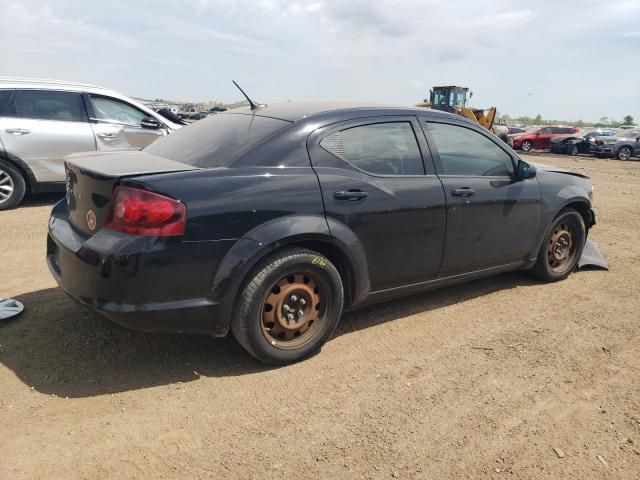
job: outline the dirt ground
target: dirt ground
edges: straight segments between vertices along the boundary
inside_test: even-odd
[[[11,212],[0,212],[0,295],[23,300],[27,308],[21,318],[0,325],[0,478],[145,478],[314,479],[583,478],[640,479],[640,163],[537,155],[526,158],[586,172],[594,180],[597,223],[591,234],[609,260],[611,271],[583,271],[558,284],[539,284],[520,272],[427,293],[345,314],[335,337],[314,358],[285,368],[266,368],[250,357],[231,339],[134,333],[110,324],[69,300],[55,285],[44,262],[46,225],[53,198],[39,199]]]

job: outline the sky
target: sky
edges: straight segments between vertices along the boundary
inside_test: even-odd
[[[627,114],[640,121],[640,0],[458,0],[454,1],[408,0],[127,0],[0,0],[0,76],[51,78],[91,83],[115,89],[130,96],[199,102],[213,100],[233,102],[243,99],[230,80],[235,79],[255,100],[265,103],[292,100],[347,100],[406,105],[423,100],[432,85],[453,84],[469,86],[474,93],[471,103],[475,107],[497,106],[500,113],[512,116],[541,114],[543,118],[594,121],[604,116],[619,120]]]

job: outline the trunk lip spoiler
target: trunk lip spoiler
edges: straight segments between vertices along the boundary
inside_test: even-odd
[[[201,168],[172,160],[139,150],[126,150],[114,152],[96,152],[71,154],[65,157],[65,164],[73,166],[83,173],[96,177],[110,178],[119,177],[125,177],[138,175],[168,173],[183,171],[201,170]]]

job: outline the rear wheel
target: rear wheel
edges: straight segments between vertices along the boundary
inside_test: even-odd
[[[626,146],[622,146],[618,151],[617,154],[617,158],[620,160],[628,160],[632,155],[632,151],[630,147]]]
[[[567,154],[573,156],[575,156],[579,154],[578,146],[574,144],[569,144],[567,147]]]
[[[521,149],[525,152],[527,152],[531,151],[532,147],[532,142],[528,140],[524,140],[521,145]]]
[[[26,187],[24,178],[20,172],[11,164],[0,159],[0,210],[5,210],[13,208],[19,204],[25,195]]]
[[[331,335],[337,326],[343,307],[343,289],[340,276],[334,265],[325,257],[316,252],[292,246],[264,260],[252,273],[238,300],[231,326],[235,338],[247,351],[263,362],[278,365],[296,362],[318,351]]]
[[[533,275],[544,281],[553,282],[565,279],[575,268],[582,253],[586,239],[586,230],[583,218],[578,212],[572,209],[563,209],[548,229],[538,255],[537,261],[532,270]]]

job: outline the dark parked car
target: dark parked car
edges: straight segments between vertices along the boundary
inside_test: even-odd
[[[591,206],[592,185],[584,175],[529,165],[487,130],[459,116],[433,110],[289,103],[259,108],[234,110],[203,119],[138,152],[74,155],[67,159],[67,195],[51,213],[47,250],[48,267],[64,291],[117,323],[139,330],[185,332],[225,336],[230,328],[240,344],[262,361],[277,364],[297,361],[317,351],[334,331],[343,310],[506,271],[530,269],[546,282],[564,279],[573,271],[585,245],[586,234],[595,221]]]
[[[622,160],[628,160],[634,155],[640,155],[640,130],[636,129],[627,129],[617,132],[614,136],[606,137],[600,137],[596,138],[597,148],[595,152],[596,156],[604,158],[613,157]]]
[[[508,134],[510,135],[517,134],[526,133],[526,129],[521,127],[508,126]]]
[[[550,146],[550,151],[553,153],[573,155],[584,154],[590,154],[594,153],[597,147],[596,142],[596,137],[605,137],[615,135],[615,130],[594,130],[580,137],[575,137],[571,136],[567,137],[558,137],[551,139]]]
[[[579,130],[577,127],[570,127],[545,126],[547,127],[535,128],[525,133],[521,134],[509,135],[512,139],[514,149],[520,149],[527,152],[533,149],[548,149],[552,139],[561,136],[568,136],[576,134]]]

